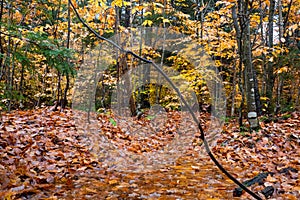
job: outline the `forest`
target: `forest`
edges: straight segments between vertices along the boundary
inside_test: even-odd
[[[300,194],[300,27],[300,2],[295,0],[115,0],[0,0],[0,199],[216,199],[300,199]]]

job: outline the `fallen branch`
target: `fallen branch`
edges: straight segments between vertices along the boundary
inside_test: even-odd
[[[272,176],[276,173],[270,172],[265,172],[259,174],[253,178],[242,183],[246,186],[248,187],[257,183],[257,184],[261,185],[264,184],[265,179],[270,175]],[[272,186],[268,186],[262,190],[261,191],[261,192],[266,198],[271,196],[272,195],[274,191],[274,187]],[[298,173],[297,172],[299,171],[297,169],[290,167],[286,167],[288,168],[284,168],[279,171],[280,174],[284,174],[286,175],[290,172]],[[243,189],[240,187],[234,189],[233,194],[234,197],[240,197],[243,193]]]
[[[266,179],[269,174],[270,174],[270,175],[274,173],[264,172],[266,173],[261,173],[256,176],[253,178],[242,183],[244,184],[244,185],[248,187],[257,183],[258,184],[260,185],[263,184],[265,177]],[[243,194],[243,190],[240,186],[239,188],[235,188],[233,192],[233,196],[235,197],[239,197]]]

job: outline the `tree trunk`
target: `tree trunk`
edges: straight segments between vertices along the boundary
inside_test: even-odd
[[[130,6],[126,6],[125,9],[125,13],[124,26],[126,27],[130,27],[131,26],[130,22],[131,18],[131,10]]]
[[[242,57],[243,59],[242,50],[242,46],[241,31],[239,26],[238,19],[236,11],[236,7],[234,5],[232,8],[232,14],[234,25],[234,27],[236,31],[236,38],[238,46],[239,64],[239,70],[238,77],[239,75],[238,85],[241,92],[242,98],[241,103],[239,109],[239,125],[241,129],[243,126],[243,114],[244,98],[244,91],[243,87],[241,83],[242,83]]]
[[[271,113],[273,109],[273,92],[275,77],[273,71],[274,71],[273,67],[274,67],[273,63],[270,61],[269,60],[267,67],[267,71],[266,90],[266,97],[270,100],[270,104],[268,109],[269,111],[269,113]],[[274,39],[273,34],[273,24],[274,16],[275,4],[275,0],[270,0],[269,16],[268,29],[268,42],[269,52],[270,56],[272,56],[273,40]]]
[[[66,106],[67,102],[67,93],[69,89],[70,81],[68,72],[67,71],[65,75],[66,77],[66,86],[64,90],[64,93],[63,98],[61,103],[61,107],[63,110]],[[69,50],[70,46],[70,39],[71,27],[71,23],[70,8],[71,10],[70,6],[70,2],[68,2],[68,27],[67,38],[67,42],[66,46]],[[68,58],[68,63],[70,66],[70,61]]]
[[[236,8],[234,6],[232,9],[232,14],[234,23],[235,31],[236,29],[238,48],[240,57],[240,61],[244,66],[244,83],[246,95],[247,107],[247,115],[251,130],[252,129],[257,129],[259,126],[257,109],[260,104],[259,101],[258,89],[255,70],[252,64],[252,53],[250,35],[250,22],[248,6],[248,1],[238,0],[239,21],[238,16],[236,12]]]
[[[234,69],[233,79],[233,83],[231,99],[231,111],[230,116],[233,117],[235,112],[235,103],[236,89],[236,85],[237,73],[236,64],[235,62],[233,67],[234,67],[233,71]]]
[[[256,90],[255,85],[255,75],[254,69],[252,63],[252,55],[250,41],[250,22],[247,18],[244,22],[245,22],[245,26],[244,33],[242,36],[243,44],[243,62],[245,69],[245,79],[246,83],[245,84],[246,88],[247,104],[247,108],[248,112],[247,116],[250,124],[250,129],[255,129],[259,127],[257,116],[258,116],[257,111],[256,94],[258,94],[254,91]]]
[[[283,80],[284,78],[281,73],[280,75],[279,73],[278,78],[277,89],[276,102],[276,106],[274,110],[275,110],[275,115],[280,111],[281,105],[281,95],[283,87]],[[278,19],[279,35],[279,39],[280,47],[282,47],[283,29],[283,24],[282,9],[282,5],[281,0],[278,0],[277,4],[278,6]]]
[[[53,111],[56,111],[60,103],[61,91],[61,74],[58,70],[57,77],[58,75],[57,79],[58,77],[57,86],[57,94],[56,101],[54,106]]]
[[[4,71],[4,67],[3,58],[4,57],[0,56],[0,80],[1,80],[4,73],[3,73]],[[4,4],[4,0],[1,1],[0,10],[0,30],[2,30],[2,20],[3,12]],[[3,56],[4,54],[4,50],[2,42],[3,41],[1,32],[0,35],[0,52]]]

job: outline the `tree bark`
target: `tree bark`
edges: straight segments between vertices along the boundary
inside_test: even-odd
[[[4,57],[0,56],[0,80],[1,80],[4,73],[3,73],[4,71],[4,67],[3,58]],[[1,26],[2,22],[3,11],[4,5],[4,0],[1,1],[0,10],[0,30],[2,30],[2,24]],[[0,32],[0,52],[3,56],[4,54],[4,50],[2,42],[3,38],[2,40],[2,35]]]
[[[232,14],[235,30],[236,30],[238,47],[240,57],[240,61],[244,66],[244,83],[246,95],[247,107],[247,115],[250,126],[251,129],[255,129],[259,128],[258,117],[258,113],[259,99],[259,95],[256,77],[255,69],[252,64],[252,54],[250,34],[250,21],[249,14],[248,1],[239,0],[238,3],[239,20],[237,15],[235,5],[232,9]]]
[[[64,90],[64,94],[62,95],[64,95],[61,103],[61,107],[63,110],[66,106],[67,102],[67,93],[69,89],[70,81],[68,71],[65,75],[66,77],[66,86]],[[71,9],[70,11],[70,3],[68,0],[68,23],[67,42],[66,46],[69,50],[70,46],[70,41],[71,25],[71,18],[70,13]],[[70,66],[70,61],[68,58],[68,63]]]
[[[273,73],[274,68],[273,63],[269,60],[267,67],[267,71],[266,88],[266,97],[269,99],[270,103],[268,110],[269,110],[269,113],[271,113],[273,109],[273,92],[275,77]],[[272,56],[273,40],[274,40],[273,31],[273,25],[275,6],[275,0],[270,0],[269,16],[268,29],[268,44],[267,42],[269,49],[269,55]]]
[[[234,71],[233,78],[233,83],[231,99],[232,99],[231,102],[231,109],[230,116],[233,117],[235,112],[235,102],[236,90],[237,74],[236,63],[234,63],[233,70]]]

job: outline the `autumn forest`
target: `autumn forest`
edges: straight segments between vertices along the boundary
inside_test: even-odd
[[[300,2],[295,0],[140,0],[0,0],[0,199],[18,199],[229,199],[300,199],[300,11]]]

